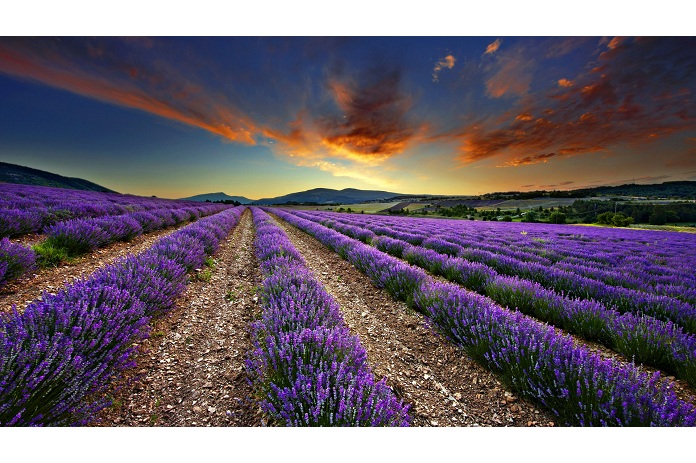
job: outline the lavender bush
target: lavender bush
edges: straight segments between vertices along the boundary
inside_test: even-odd
[[[127,290],[111,286],[96,288],[82,281],[72,285],[54,296],[45,292],[42,301],[31,303],[23,313],[16,312],[0,321],[0,344],[2,351],[0,370],[0,424],[7,426],[18,426],[82,424],[89,419],[91,413],[105,405],[102,400],[86,404],[81,399],[102,391],[108,379],[118,371],[132,366],[133,344],[147,335],[147,319],[142,303],[131,297]]]
[[[584,347],[576,345],[570,337],[557,334],[554,329],[518,313],[512,313],[492,304],[488,300],[454,285],[434,282],[423,287],[417,303],[429,312],[429,317],[442,333],[466,349],[472,356],[502,376],[506,382],[523,395],[538,400],[567,424],[585,426],[696,426],[696,408],[678,398],[667,381],[662,381],[659,373],[651,375],[641,372],[635,366],[601,358]]]
[[[41,216],[33,211],[13,210],[4,210],[0,216],[0,237],[12,237],[19,236],[24,234],[36,232],[40,230],[42,223]]]
[[[646,231],[607,229],[581,229],[564,226],[541,224],[523,224],[422,219],[380,216],[377,220],[368,215],[349,215],[326,212],[298,211],[298,215],[333,227],[346,225],[362,227],[380,235],[387,235],[418,244],[406,238],[406,233],[425,239],[436,239],[454,244],[472,253],[471,258],[488,259],[490,265],[501,265],[499,272],[532,270],[537,273],[553,272],[566,272],[608,284],[696,303],[696,275],[687,270],[696,255],[696,241],[693,235],[676,233],[658,233]],[[531,265],[526,270],[524,264],[542,264],[542,268]],[[495,257],[508,258],[497,262]],[[521,266],[515,264],[515,260],[523,262]],[[516,275],[528,277],[522,273]]]
[[[36,257],[33,251],[19,244],[13,243],[7,238],[0,239],[0,287],[8,281],[19,277],[35,268],[36,264]]]
[[[53,225],[47,228],[46,233],[47,237],[46,244],[55,247],[65,249],[70,257],[72,257],[89,252],[99,247],[103,246],[109,242],[109,235],[104,229],[95,223],[80,219],[76,219]]]

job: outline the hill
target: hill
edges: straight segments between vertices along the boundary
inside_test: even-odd
[[[45,186],[88,191],[108,192],[115,193],[114,191],[92,182],[80,178],[68,177],[32,168],[4,162],[0,162],[0,182],[18,184]]]
[[[312,203],[321,204],[347,204],[388,199],[400,195],[399,193],[375,190],[362,190],[350,188],[339,190],[324,188],[316,188],[305,191],[293,193],[273,198],[264,198],[253,202],[256,204],[268,205],[275,204]]]
[[[218,192],[216,193],[211,193],[201,194],[189,197],[184,198],[180,198],[180,200],[200,201],[203,202],[207,200],[212,202],[215,201],[237,201],[242,204],[249,204],[255,201],[242,196],[232,196],[228,195],[223,192]]]
[[[615,186],[601,186],[570,190],[537,190],[525,192],[513,191],[489,193],[481,195],[481,199],[513,199],[517,200],[536,199],[545,197],[558,198],[588,198],[600,196],[626,196],[652,198],[687,199],[696,199],[696,181],[673,181],[656,184],[627,184]]]
[[[618,186],[602,186],[584,190],[577,190],[592,193],[607,195],[635,196],[654,197],[665,197],[691,199],[696,198],[696,181],[672,181],[659,184],[626,184]]]

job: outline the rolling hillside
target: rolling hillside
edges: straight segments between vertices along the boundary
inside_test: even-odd
[[[116,192],[97,184],[80,178],[67,177],[41,170],[9,163],[0,162],[0,182],[8,183],[32,185],[45,186],[88,191],[109,192]]]

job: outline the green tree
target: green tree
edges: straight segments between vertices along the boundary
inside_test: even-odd
[[[653,213],[649,217],[649,223],[653,225],[664,225],[667,221],[667,215],[664,209],[656,206]]]
[[[634,221],[632,217],[626,215],[620,212],[615,214],[614,215],[611,221],[614,226],[621,227],[626,227],[630,225]]]
[[[679,216],[675,211],[671,210],[667,210],[665,211],[666,217],[666,222],[679,222],[680,220]]]
[[[566,220],[566,214],[559,212],[552,212],[549,218],[549,222],[555,224],[564,224]]]
[[[598,214],[596,219],[596,223],[609,225],[612,224],[612,220],[615,213],[608,211]]]
[[[535,212],[534,211],[530,211],[526,213],[525,213],[523,218],[522,221],[525,222],[536,222],[537,216]]]

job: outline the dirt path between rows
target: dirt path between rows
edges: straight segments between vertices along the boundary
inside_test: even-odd
[[[256,287],[261,281],[260,272],[253,250],[254,228],[248,208],[232,234],[223,242],[215,256],[216,265],[210,282],[192,281],[174,311],[154,324],[150,338],[143,343],[137,360],[138,366],[127,375],[131,380],[114,395],[114,405],[101,412],[100,426],[261,426],[263,418],[260,410],[252,400],[252,389],[248,383],[244,365],[245,356],[252,346],[247,328],[254,314],[259,310],[255,295]]]
[[[309,268],[340,305],[345,321],[352,333],[357,334],[367,352],[369,364],[377,378],[388,377],[387,382],[398,395],[411,405],[412,426],[555,426],[555,418],[548,412],[525,400],[520,399],[503,387],[493,374],[469,358],[466,353],[445,339],[436,335],[425,325],[423,317],[410,309],[404,303],[393,300],[385,291],[375,288],[367,277],[338,255],[307,234],[277,217],[272,216],[285,231],[293,244],[303,256]]]
[[[32,273],[8,283],[0,289],[0,312],[8,312],[12,310],[12,304],[16,305],[18,309],[23,310],[31,302],[40,297],[44,290],[53,293],[80,277],[85,277],[121,257],[142,252],[150,247],[160,238],[168,235],[189,224],[188,222],[177,226],[139,236],[128,242],[118,242],[99,249],[75,259],[70,263],[66,263],[54,268],[39,268]]]

